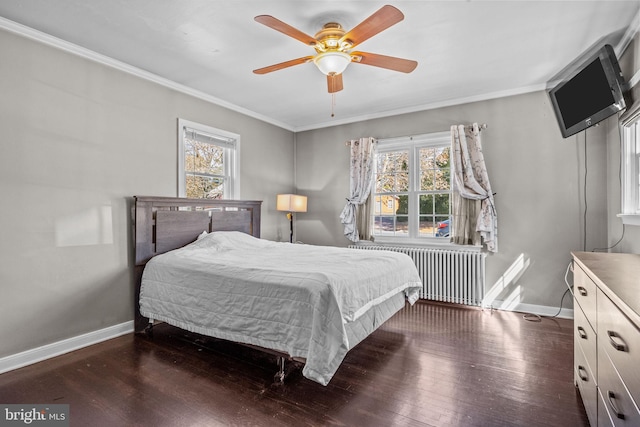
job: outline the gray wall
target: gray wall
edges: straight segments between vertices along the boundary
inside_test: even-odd
[[[309,195],[308,213],[298,215],[297,238],[307,243],[345,246],[350,242],[343,237],[339,216],[348,195],[349,152],[345,145],[346,140],[367,136],[383,138],[448,130],[452,124],[487,123],[489,128],[483,131],[483,148],[498,211],[499,253],[487,257],[487,282],[496,299],[493,306],[521,310],[555,313],[565,289],[564,274],[570,259],[570,251],[583,249],[584,185],[584,133],[565,140],[561,137],[547,94],[543,92],[533,93],[414,113],[299,133],[296,137],[296,181],[299,194]],[[590,129],[587,133],[587,221],[586,250],[605,245],[607,235],[606,161],[606,125]],[[571,307],[570,298],[566,298],[564,306]]]
[[[621,189],[620,180],[621,142],[619,130],[614,121],[609,127],[607,135],[607,162],[608,166],[607,173],[608,215],[608,238],[607,247],[613,247],[610,252],[631,253],[640,253],[640,226],[632,225],[626,225],[623,230],[622,221],[616,215],[621,212]],[[636,36],[619,59],[624,78],[628,81],[640,70],[640,49],[639,36]],[[632,90],[628,102],[630,108],[632,102],[640,100],[640,85],[636,85]]]
[[[294,182],[293,133],[125,73],[19,36],[0,30],[0,192],[2,203],[0,211],[0,357],[12,354],[128,321],[133,318],[133,287],[130,261],[132,254],[128,205],[132,195],[173,196],[177,195],[177,117],[183,118],[241,134],[241,198],[263,200],[262,231],[266,239],[288,238],[288,221],[275,208],[275,194],[292,191]]]

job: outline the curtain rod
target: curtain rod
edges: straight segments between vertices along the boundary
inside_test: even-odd
[[[488,128],[488,125],[485,123],[483,123],[478,125],[480,131],[481,131]],[[346,141],[345,144],[345,146],[350,146],[350,141]],[[467,125],[464,127],[471,127],[474,125]],[[356,141],[355,144],[358,145],[358,141]],[[440,131],[443,132],[448,132],[446,131]],[[411,137],[410,135],[409,137]]]

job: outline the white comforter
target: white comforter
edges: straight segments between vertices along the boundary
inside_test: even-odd
[[[370,308],[402,291],[412,305],[417,300],[421,282],[413,262],[407,255],[388,251],[369,251],[274,242],[255,238],[241,232],[214,232],[185,247],[157,256],[150,260],[143,273],[140,300],[140,314],[198,333],[285,352],[293,357],[306,358],[303,375],[324,385],[328,383],[350,348],[344,324],[355,321]]]

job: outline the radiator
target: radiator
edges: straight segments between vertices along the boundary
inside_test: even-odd
[[[469,305],[480,306],[484,297],[485,283],[485,254],[479,252],[406,247],[393,247],[373,245],[350,245],[349,248],[364,250],[387,250],[405,253],[413,259],[423,283],[423,287],[420,293],[420,298],[431,300]]]

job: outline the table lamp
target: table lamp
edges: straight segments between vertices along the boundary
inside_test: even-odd
[[[277,210],[287,212],[287,217],[290,222],[290,243],[293,243],[293,213],[298,212],[307,212],[307,197],[299,195],[291,194],[277,194]]]

